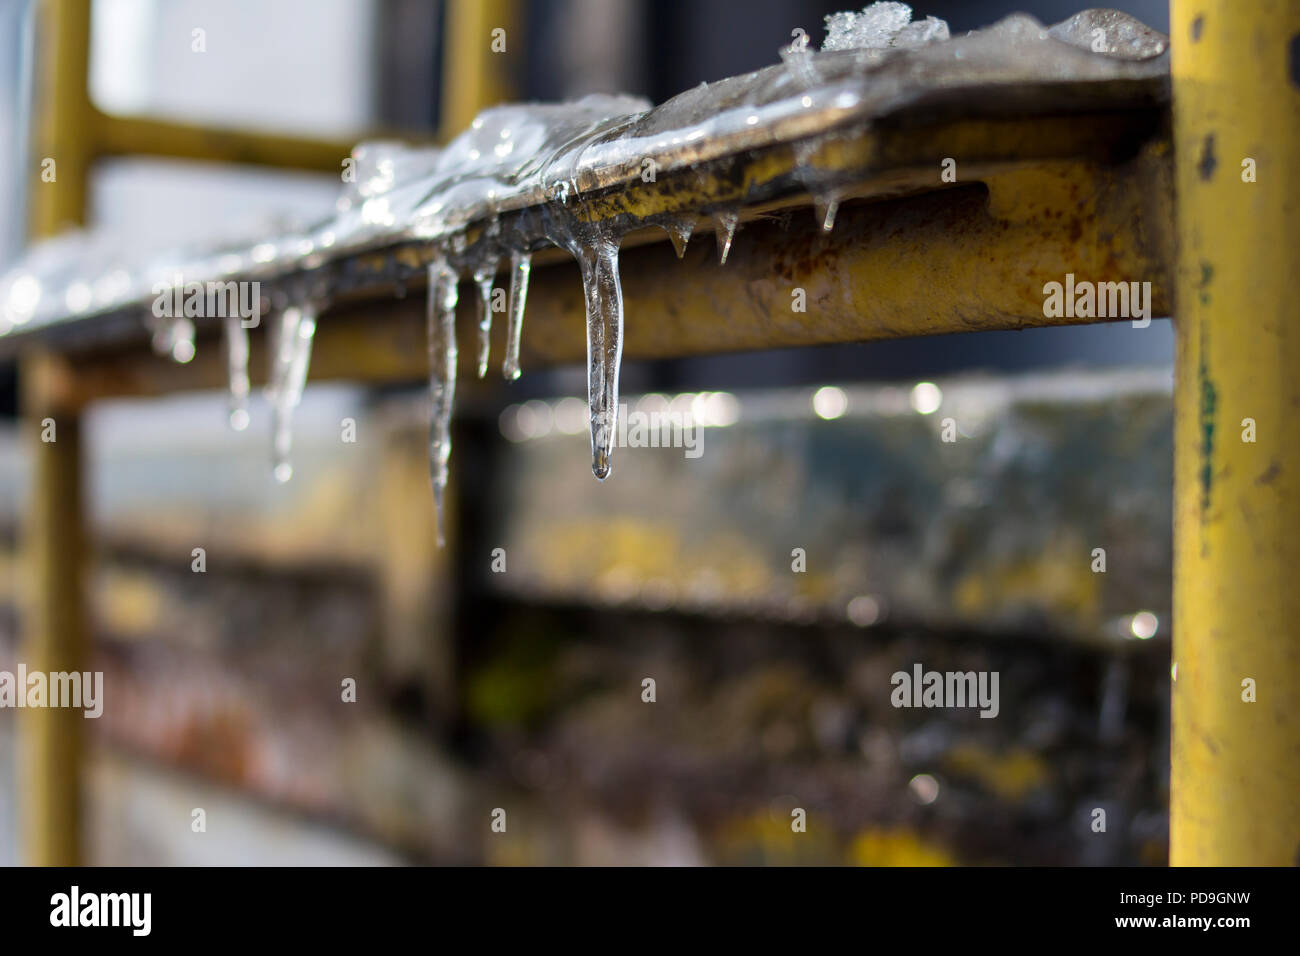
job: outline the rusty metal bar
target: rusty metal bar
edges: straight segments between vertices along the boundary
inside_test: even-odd
[[[1095,157],[1008,161],[1017,148],[1045,153],[1055,131],[1058,151],[1073,150],[1062,124],[1042,120],[882,132],[849,145],[853,151],[890,156],[889,173],[862,182],[828,235],[819,229],[805,197],[791,196],[750,208],[726,266],[718,266],[711,236],[700,235],[679,263],[657,226],[626,238],[622,270],[627,321],[625,356],[644,358],[1094,321],[1043,315],[1043,285],[1072,273],[1100,282],[1151,279],[1154,315],[1169,314],[1172,254],[1168,144],[1144,121],[1150,139],[1128,139],[1129,159]],[[337,302],[319,323],[312,361],[312,380],[415,381],[427,376],[419,294],[396,300],[390,290],[392,257],[409,257],[413,290],[419,288],[423,250],[410,248],[360,257],[353,263],[360,291]],[[134,346],[69,351],[78,369],[69,402],[223,386],[225,371],[220,348],[213,341],[185,366],[166,362]],[[535,265],[523,340],[524,368],[582,360],[584,352],[582,286],[568,257],[560,254]],[[935,189],[944,128],[971,145],[964,180],[949,188]],[[682,189],[663,178],[655,187],[661,208],[685,201]],[[770,156],[763,159],[775,193],[789,167]],[[720,194],[737,187],[733,178],[717,177],[704,184]],[[471,334],[470,296],[463,296],[463,335]],[[1067,125],[1086,137],[1102,120]],[[803,289],[807,311],[794,310],[795,289]]]

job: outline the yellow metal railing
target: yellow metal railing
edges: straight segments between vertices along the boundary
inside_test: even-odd
[[[1300,83],[1292,38],[1300,34],[1300,6],[1284,1],[1174,0],[1172,13],[1174,154],[1158,129],[1131,159],[1109,161],[1037,151],[1044,136],[1067,137],[1107,117],[1073,117],[1055,133],[1043,118],[873,132],[859,145],[889,156],[895,171],[931,161],[930,148],[960,141],[963,155],[998,146],[973,178],[986,190],[846,209],[831,237],[755,224],[722,271],[691,250],[685,274],[662,245],[629,250],[623,259],[626,305],[645,317],[627,328],[626,355],[638,357],[1050,324],[1023,276],[1085,271],[1095,280],[1151,279],[1157,310],[1174,308],[1177,335],[1175,585],[1171,863],[1292,864],[1300,849],[1300,594],[1285,577],[1300,561],[1300,348],[1300,272],[1293,265],[1300,211],[1293,171],[1300,168]],[[27,426],[57,416],[58,446],[31,438],[37,481],[27,529],[31,582],[26,630],[26,660],[46,669],[84,669],[77,421],[78,410],[98,397],[220,385],[223,373],[215,356],[178,367],[129,352],[86,358],[38,353],[24,359]],[[59,189],[37,193],[34,227],[43,234],[82,215],[88,164],[106,152],[153,152],[137,136],[177,155],[336,169],[344,148],[269,137],[227,137],[214,145],[203,130],[98,115],[85,96],[88,9],[85,0],[47,0],[46,109],[38,143],[59,155]],[[78,862],[77,727],[53,710],[25,715],[24,827],[33,863]],[[417,304],[341,304],[319,328],[312,375],[374,381],[419,378],[425,371]],[[511,5],[465,1],[450,10],[445,66],[461,79],[466,103],[443,107],[448,129],[461,128],[479,107],[500,96],[489,31],[512,28]],[[530,295],[530,350],[537,361],[567,361],[579,357],[581,293],[569,274],[563,287],[539,268]],[[789,311],[790,287],[801,286],[820,309],[812,318]]]

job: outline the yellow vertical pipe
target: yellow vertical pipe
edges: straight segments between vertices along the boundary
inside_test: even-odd
[[[1171,33],[1177,216],[1174,640],[1171,803],[1171,863],[1175,865],[1292,865],[1300,863],[1300,583],[1300,378],[1300,123],[1300,4],[1290,0],[1172,0]]]
[[[61,406],[56,399],[66,367],[56,356],[40,351],[24,356],[20,369],[26,444],[33,470],[23,526],[24,586],[20,659],[31,672],[85,671],[87,655],[84,616],[84,512],[81,495],[81,445],[79,409]],[[89,0],[43,0],[37,11],[39,81],[31,163],[31,232],[40,238],[84,220],[89,168],[93,151],[91,110],[87,85],[90,23]],[[82,862],[81,778],[83,717],[79,709],[24,709],[18,722],[20,837],[26,862],[37,865],[75,865]],[[46,158],[54,161],[52,181],[42,177]]]
[[[34,153],[31,164],[31,234],[42,238],[84,222],[88,189],[88,175],[95,147],[93,138],[96,113],[90,103],[88,87],[90,44],[90,0],[44,0],[38,5],[36,22],[38,82],[33,137]],[[53,181],[41,175],[50,168],[45,160],[53,160]]]
[[[49,353],[37,353],[27,356],[21,368],[23,409],[32,469],[24,526],[24,591],[20,658],[29,674],[88,671],[84,611],[85,534],[81,484],[81,425],[76,410],[60,406],[56,395],[68,391],[59,380],[70,373],[63,359]],[[82,862],[81,762],[84,712],[76,707],[19,710],[21,839],[26,861],[34,865],[76,865]]]
[[[447,0],[444,24],[440,138],[447,140],[464,131],[481,109],[513,99],[512,64],[520,62],[524,54],[517,0]]]

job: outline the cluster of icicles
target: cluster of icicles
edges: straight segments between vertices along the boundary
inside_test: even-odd
[[[570,215],[554,215],[553,222],[565,224],[553,238],[573,254],[581,271],[586,307],[588,386],[593,474],[601,481],[611,474],[613,439],[616,431],[624,315],[618,259],[621,236],[608,225],[581,224]],[[427,331],[430,411],[429,460],[438,521],[438,540],[443,543],[443,498],[449,475],[452,419],[459,355],[455,324],[462,273],[453,262],[462,259],[463,237],[436,246],[427,270]],[[265,392],[272,413],[272,466],[275,480],[287,483],[294,473],[290,462],[292,413],[301,401],[307,379],[319,305],[308,301],[279,309],[272,318],[269,331],[270,368]],[[228,316],[223,322],[230,426],[239,432],[250,424],[249,330],[240,316]],[[505,380],[520,377],[520,344],[532,262],[531,250],[509,250],[506,348],[502,369]],[[467,272],[477,291],[477,371],[480,379],[488,374],[496,267],[506,257],[495,250],[479,259]],[[151,321],[154,349],[184,363],[194,354],[194,326],[187,318]],[[681,259],[694,227],[695,216],[657,217]],[[735,210],[715,211],[719,260],[725,264],[739,218]]]
[[[578,183],[597,152],[648,114],[650,104],[628,97],[591,97],[570,104],[497,107],[481,114],[468,131],[433,158],[394,144],[362,144],[355,154],[374,168],[339,200],[340,216],[331,222],[331,234],[358,236],[406,220],[413,223],[407,236],[427,239],[433,253],[428,265],[427,312],[430,417],[429,458],[440,545],[443,541],[443,498],[448,481],[459,350],[455,331],[461,277],[472,279],[478,295],[477,370],[480,379],[488,373],[494,285],[500,263],[509,261],[508,326],[503,372],[508,381],[520,376],[520,343],[534,248],[552,244],[567,250],[578,263],[584,288],[592,470],[599,481],[610,476],[617,421],[624,318],[618,259],[621,235],[646,223],[578,215],[585,200]],[[321,297],[278,308],[269,335],[271,362],[266,392],[272,411],[273,472],[279,482],[291,479],[291,419],[304,391]],[[231,426],[240,431],[249,424],[249,336],[238,317],[224,320]],[[911,10],[904,4],[882,3],[844,21],[855,30],[881,32],[843,45],[886,43],[908,25]],[[505,234],[497,217],[504,198],[540,185],[545,197],[541,221]],[[173,318],[153,327],[155,348],[183,362],[193,355],[193,323]],[[797,92],[817,83],[806,44],[798,39],[781,52],[787,78]],[[713,219],[720,263],[726,264],[740,217],[737,207],[716,207],[703,211]],[[646,220],[665,229],[681,259],[697,220],[693,214],[662,214]],[[831,231],[840,195],[807,178],[819,224]],[[472,250],[467,250],[468,212],[486,210],[491,224]],[[690,143],[713,129],[699,125],[670,139],[673,144]],[[918,45],[947,37],[946,25],[933,20]],[[807,171],[806,143],[798,147],[800,180]],[[746,123],[755,124],[763,107],[755,105]],[[674,115],[671,102],[658,110],[666,120]],[[827,19],[833,41],[843,26]],[[680,110],[690,110],[692,93],[683,95]]]
[[[579,263],[585,293],[589,415],[593,473],[602,480],[611,474],[624,320],[618,260],[621,236],[648,223],[665,228],[680,259],[697,220],[694,214],[599,219],[582,208],[594,192],[620,183],[601,171],[638,170],[650,155],[664,160],[659,169],[701,169],[702,162],[729,161],[737,152],[778,140],[783,123],[799,130],[812,110],[827,119],[885,109],[929,82],[1013,80],[1022,75],[1091,78],[1146,74],[1161,68],[1135,65],[1167,51],[1167,39],[1121,13],[1088,10],[1049,30],[1028,16],[1014,15],[985,30],[950,41],[947,24],[934,18],[913,22],[907,4],[881,1],[859,12],[827,17],[827,41],[816,55],[799,29],[776,66],[687,91],[657,108],[635,97],[597,95],[562,104],[509,105],[488,110],[443,150],[420,150],[389,143],[361,144],[352,157],[368,171],[339,198],[337,214],[313,230],[253,248],[250,261],[222,273],[256,275],[258,266],[292,264],[300,276],[348,253],[415,241],[429,251],[427,325],[430,377],[430,470],[442,543],[442,501],[448,478],[458,355],[455,321],[461,277],[472,279],[478,295],[477,372],[482,378],[488,371],[494,285],[500,264],[509,262],[508,331],[503,370],[508,381],[520,375],[520,343],[533,251],[553,245],[567,250]],[[271,365],[267,393],[272,410],[274,475],[282,482],[290,479],[291,419],[305,387],[317,315],[331,297],[327,282],[276,302],[270,332]],[[832,230],[843,187],[812,162],[819,136],[791,133],[796,159],[794,176],[812,198],[817,219],[825,232]],[[233,317],[225,325],[232,427],[248,427],[249,339],[242,320]],[[187,318],[150,322],[157,349],[183,362],[194,355],[194,325]],[[737,206],[701,208],[714,221],[720,261],[725,265],[739,218]],[[1096,56],[1099,33],[1111,58]],[[471,247],[467,235],[485,223]],[[889,59],[902,50],[914,59]]]

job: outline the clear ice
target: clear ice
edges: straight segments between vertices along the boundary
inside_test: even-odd
[[[694,229],[696,220],[693,215],[677,215],[664,218],[662,225],[669,236],[675,251],[676,255],[679,260],[684,257],[690,238]]]
[[[720,263],[725,265],[730,251],[739,219],[738,211],[733,210],[721,210],[713,212],[713,217],[715,224],[715,235]]]
[[[582,276],[586,306],[588,390],[593,475],[604,481],[612,473],[612,452],[618,413],[618,386],[621,362],[624,315],[621,284],[618,269],[619,237],[605,232],[599,233],[582,244],[577,256]]]
[[[870,5],[859,12],[841,12],[829,15],[825,19],[827,36],[822,45],[822,51],[865,50],[920,47],[930,43],[950,39],[946,21],[933,17],[912,23],[912,8],[907,3],[886,1]]]
[[[294,409],[300,404],[308,373],[312,344],[316,328],[316,309],[312,304],[287,307],[281,311],[267,392],[272,410],[273,470],[274,478],[282,484],[291,480],[293,472],[289,457],[292,443],[292,417]]]
[[[520,353],[522,329],[531,268],[531,253],[524,251],[514,251],[511,258],[510,281],[508,312],[508,330],[505,359],[503,365],[503,375],[508,381],[520,378]]]
[[[458,301],[458,276],[441,253],[428,266],[427,335],[430,374],[429,381],[430,408],[429,461],[435,504],[438,545],[445,545],[444,494],[448,482],[451,447],[451,419],[455,395],[458,354],[456,338],[455,318]]]
[[[493,283],[496,267],[496,260],[494,256],[490,262],[482,265],[472,274],[478,293],[478,361],[477,372],[480,379],[486,376],[489,364],[492,317],[492,301]]]
[[[234,431],[244,431],[249,425],[248,399],[250,391],[249,366],[249,335],[241,317],[237,315],[224,318],[224,330],[227,364],[227,383],[229,422]]]

